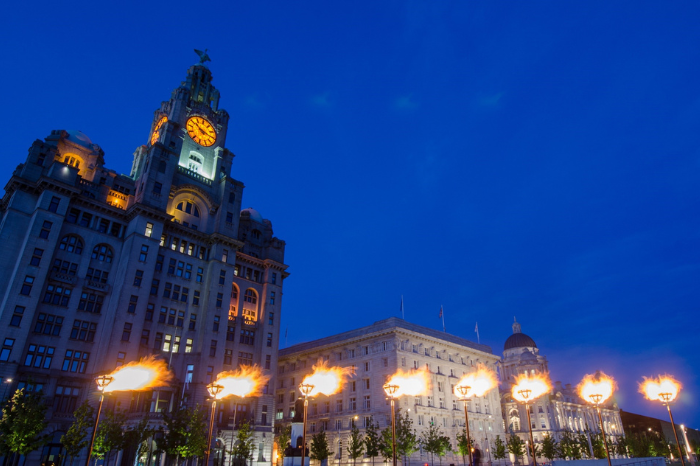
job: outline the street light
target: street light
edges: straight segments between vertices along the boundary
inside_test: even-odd
[[[531,450],[534,466],[537,466],[536,459],[536,453],[532,429],[530,413],[530,402],[549,392],[551,388],[548,378],[541,375],[535,375],[529,376],[525,373],[516,378],[516,383],[512,388],[511,393],[514,399],[523,403],[525,407],[527,415]]]
[[[640,392],[644,394],[649,400],[660,401],[667,407],[680,456],[682,466],[685,466],[684,457],[683,452],[678,437],[670,406],[670,403],[675,400],[682,386],[680,382],[668,375],[660,376],[656,379],[649,379],[645,377],[643,382],[640,386]]]
[[[207,449],[205,452],[205,459],[204,466],[208,466],[209,462],[209,458],[212,447],[212,441],[213,427],[214,421],[217,396],[224,388],[224,386],[214,382],[207,385],[206,387],[209,393],[212,398],[212,406],[211,410],[210,423],[208,435]]]
[[[615,388],[615,380],[598,370],[595,374],[585,376],[579,385],[579,395],[585,400],[595,405],[599,420],[609,466],[612,466],[608,445],[600,408],[601,404],[610,398]]]
[[[391,409],[392,431],[392,450],[393,466],[397,466],[396,440],[395,419],[395,401],[397,393],[399,389],[398,385],[388,383],[383,386],[384,391],[390,399]]]
[[[9,387],[9,384],[14,380],[11,378],[7,378],[9,379],[4,380],[4,384],[6,384],[4,388],[3,393],[2,401],[4,401],[6,397],[7,391]]]
[[[100,397],[98,409],[91,440],[89,445],[87,458],[86,462],[86,466],[89,466],[90,461],[95,439],[102,407],[103,403],[105,390],[108,385],[113,381],[113,377],[106,375],[101,375],[94,379],[100,392]]]
[[[302,447],[301,466],[304,466],[305,458],[306,430],[307,418],[308,398],[314,388],[314,385],[307,383],[302,382],[299,386],[300,391],[304,397],[303,414],[303,426],[302,443]]]
[[[472,444],[470,435],[468,413],[468,402],[471,397],[476,396],[480,397],[497,385],[497,378],[495,372],[492,370],[480,365],[475,372],[465,375],[454,388],[454,393],[464,404],[465,421],[469,459],[469,466],[473,464]]]

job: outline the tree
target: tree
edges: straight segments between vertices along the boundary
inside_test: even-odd
[[[577,436],[577,441],[580,447],[581,452],[581,456],[585,459],[591,457],[591,451],[592,441],[589,446],[589,437],[584,433],[579,433]]]
[[[513,454],[516,462],[524,455],[524,443],[518,435],[512,434],[511,435],[506,444],[507,449],[509,453]]]
[[[558,446],[556,441],[550,434],[544,434],[541,448],[541,452],[542,456],[549,460],[550,462],[554,460],[557,456],[557,450]]]
[[[393,446],[392,431],[390,426],[381,431],[380,444],[380,451],[386,463],[389,460],[393,460]]]
[[[70,458],[70,465],[72,466],[74,458],[79,455],[83,448],[88,447],[89,441],[87,436],[88,432],[92,427],[94,422],[94,409],[86,400],[73,412],[74,421],[66,432],[61,438],[61,442],[66,450],[66,456]]]
[[[291,426],[283,426],[280,430],[279,434],[277,438],[278,452],[278,456],[280,459],[282,464],[284,463],[285,451],[291,440]]]
[[[591,436],[591,442],[593,450],[593,454],[596,459],[602,459],[607,458],[606,452],[602,435],[599,433]]]
[[[470,449],[474,442],[473,438],[467,438],[466,431],[466,427],[462,431],[457,434],[457,450],[463,458],[463,461],[466,465],[466,459],[469,455]],[[505,448],[503,457],[505,458]]]
[[[441,435],[438,440],[438,445],[437,454],[440,460],[440,466],[442,463],[442,459],[447,453],[447,452],[452,450],[451,443],[449,437],[445,436],[446,435]]]
[[[572,460],[576,460],[581,459],[581,447],[578,442],[570,431],[565,431],[562,435],[559,444],[559,450],[558,455],[560,458],[564,458]]]
[[[181,458],[203,457],[209,445],[207,443],[208,433],[205,410],[198,405],[190,409],[183,406],[171,413],[163,413],[163,419],[166,429],[160,428],[162,435],[156,440],[159,450],[164,451],[170,461],[174,458]]]
[[[401,416],[400,412],[397,412],[396,421],[396,444],[397,456],[401,456],[403,458],[410,458],[410,456],[418,450],[418,440],[415,429],[413,429],[413,422],[407,412],[405,416]]]
[[[355,465],[356,459],[363,455],[363,437],[360,433],[358,428],[354,422],[352,424],[351,434],[349,442],[347,449],[349,456],[353,461],[353,466]]]
[[[126,420],[126,414],[116,409],[113,411],[109,411],[105,413],[99,425],[95,438],[93,446],[92,456],[101,459],[106,457],[105,462],[106,466],[109,462],[111,452],[115,450],[120,450],[124,448],[124,427]]]
[[[493,457],[498,460],[506,458],[506,452],[507,454],[506,446],[498,434],[494,443]]]
[[[365,448],[365,452],[368,457],[372,459],[372,466],[374,466],[374,458],[380,455],[381,446],[381,442],[380,435],[378,431],[379,425],[374,423],[372,417],[370,417],[369,422],[365,430],[364,444]]]
[[[37,393],[26,393],[24,389],[19,389],[3,407],[0,422],[0,451],[6,455],[10,453],[24,456],[24,463],[26,463],[26,455],[48,442],[48,435],[41,435],[47,424],[45,416],[47,408],[43,401],[43,397]],[[18,462],[19,456],[15,460]]]
[[[434,464],[434,455],[437,454],[439,446],[438,447],[439,439],[441,433],[439,427],[432,424],[428,428],[421,433],[419,441],[425,451],[431,454],[431,465]]]
[[[329,448],[328,440],[326,435],[325,430],[321,429],[321,431],[317,433],[312,436],[312,443],[310,449],[310,458],[317,460],[321,462],[328,459],[333,453]]]
[[[617,456],[622,457],[626,457],[628,456],[627,447],[627,441],[625,437],[621,436],[617,438],[617,443],[613,444],[613,450]]]
[[[255,443],[254,434],[247,420],[244,420],[240,425],[236,435],[236,441],[233,450],[228,452],[234,457],[245,460],[245,463],[252,458],[255,448]]]

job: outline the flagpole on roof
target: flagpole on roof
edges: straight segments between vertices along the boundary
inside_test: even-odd
[[[444,332],[446,333],[445,323],[444,319],[444,315],[443,306],[441,305],[440,314],[441,319],[442,317],[443,331]]]
[[[401,303],[400,308],[403,321],[404,319],[405,321],[404,306],[403,295],[401,295]]]
[[[475,331],[477,335],[477,343],[481,344],[480,343],[480,339],[479,335],[478,322],[477,322],[475,327]]]

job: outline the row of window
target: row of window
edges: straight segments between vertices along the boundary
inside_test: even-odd
[[[50,369],[56,348],[39,345],[29,344],[27,354],[24,361],[25,366],[37,368]],[[90,353],[86,352],[70,350],[66,350],[64,360],[60,370],[70,372],[85,373],[89,359]],[[5,338],[0,349],[0,361],[9,361],[15,343],[15,339],[9,338]]]
[[[125,229],[124,225],[106,218],[103,218],[75,208],[70,208],[67,213],[65,219],[67,223],[75,224],[117,237],[121,237]]]

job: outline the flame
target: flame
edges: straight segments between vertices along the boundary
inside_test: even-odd
[[[596,404],[601,404],[611,397],[613,392],[617,387],[615,380],[601,371],[598,371],[594,374],[586,374],[577,387],[579,394],[585,401],[592,402]],[[600,400],[595,400],[597,394],[601,396]]]
[[[640,383],[639,390],[640,393],[644,394],[647,399],[654,401],[671,402],[676,398],[682,386],[680,382],[670,375],[661,375],[656,378],[650,378],[644,377],[644,381]],[[666,395],[668,399],[664,399],[661,395],[662,394]]]
[[[259,366],[255,365],[250,366],[244,365],[233,371],[222,372],[217,375],[216,383],[224,387],[216,397],[218,399],[222,399],[231,395],[242,397],[259,395],[262,388],[270,378],[268,375],[263,374],[262,370]]]
[[[525,374],[521,374],[516,377],[516,384],[512,386],[512,397],[521,402],[530,402],[539,397],[547,393],[551,390],[551,385],[548,376],[540,374],[531,375]],[[520,393],[527,390],[529,391],[527,397]]]
[[[150,356],[137,362],[132,362],[118,368],[108,376],[112,377],[112,381],[105,387],[104,392],[124,391],[135,390],[144,390],[149,388],[166,386],[173,379],[173,374],[167,366],[166,361]]]
[[[498,380],[495,371],[479,364],[476,371],[466,375],[456,384],[454,393],[458,398],[462,397],[457,390],[457,387],[463,386],[470,387],[466,397],[469,398],[473,396],[481,397],[498,384]]]
[[[347,378],[354,375],[355,371],[355,367],[346,367],[342,368],[337,366],[329,367],[325,361],[319,360],[319,362],[311,368],[315,371],[303,379],[303,384],[309,384],[314,386],[307,396],[315,396],[319,394],[331,395],[336,393],[341,390],[344,383]]]
[[[427,369],[423,368],[418,370],[404,371],[400,369],[394,374],[392,375],[387,384],[395,385],[399,387],[393,396],[397,398],[403,395],[418,396],[428,393],[430,382],[430,377]]]

